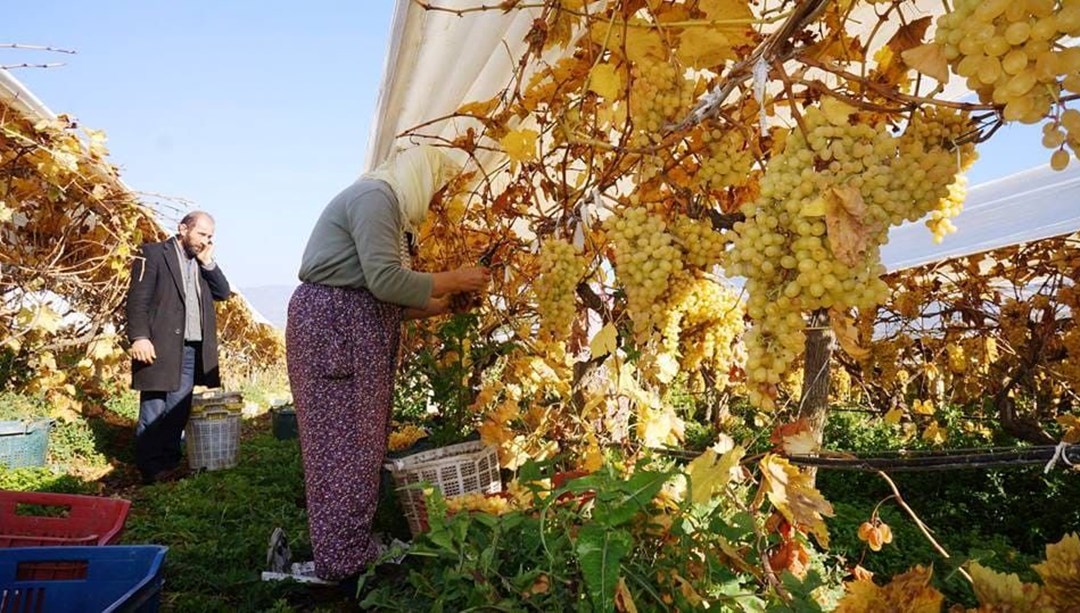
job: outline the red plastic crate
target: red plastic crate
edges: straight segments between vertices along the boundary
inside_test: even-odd
[[[106,545],[115,543],[121,535],[131,504],[129,500],[89,496],[31,492],[16,492],[0,490],[0,548],[67,545]],[[33,505],[37,507],[45,507],[43,515],[19,514],[21,505]]]

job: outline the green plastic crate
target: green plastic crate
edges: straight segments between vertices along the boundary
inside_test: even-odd
[[[16,468],[32,466],[45,466],[49,434],[52,422],[49,418],[28,423],[23,421],[0,421],[0,465],[10,468]]]

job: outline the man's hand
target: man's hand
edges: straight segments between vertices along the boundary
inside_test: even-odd
[[[155,349],[152,343],[149,339],[139,339],[134,342],[131,348],[131,355],[134,360],[151,364],[155,361],[156,357]]]
[[[213,261],[214,242],[210,241],[205,246],[196,256],[199,262],[204,266],[209,266]]]

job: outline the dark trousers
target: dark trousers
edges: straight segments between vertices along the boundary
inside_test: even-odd
[[[135,448],[136,465],[144,478],[150,478],[162,471],[177,467],[180,463],[182,435],[191,411],[198,343],[189,343],[184,345],[181,366],[180,387],[172,392],[150,391],[141,391]]]

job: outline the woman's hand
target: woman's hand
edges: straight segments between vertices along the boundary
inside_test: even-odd
[[[451,312],[451,301],[449,297],[432,297],[423,309],[417,309],[409,308],[404,311],[404,319],[408,320],[428,318],[444,314]]]
[[[455,271],[458,285],[456,289],[459,292],[474,292],[484,290],[490,282],[491,278],[491,273],[490,268],[469,266],[459,268]]]
[[[491,270],[485,267],[471,266],[466,266],[454,270],[436,273],[432,274],[433,282],[432,295],[438,297],[446,296],[455,293],[477,292],[486,288],[491,279]]]

